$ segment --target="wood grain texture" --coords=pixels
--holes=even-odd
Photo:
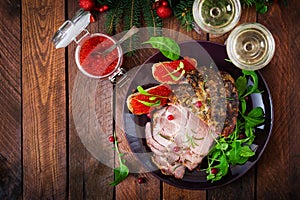
[[[65,76],[65,63],[64,50],[55,50],[51,40],[52,35],[64,20],[64,3],[55,1],[40,1],[26,0],[22,2],[22,77],[23,119],[23,199],[64,199],[67,197],[66,188],[67,190],[66,179],[67,175],[66,168],[66,99]]]
[[[299,0],[289,1],[289,5],[286,7],[277,3],[273,4],[266,15],[259,15],[258,21],[267,27],[271,32],[275,38],[276,48],[275,55],[269,66],[263,69],[262,71],[269,85],[273,97],[274,115],[274,124],[272,136],[264,154],[258,164],[257,185],[257,195],[258,199],[299,199],[300,195],[299,191],[300,185],[300,158],[299,147],[300,143],[299,130],[299,125],[298,121],[300,118],[298,98],[299,100],[299,68],[297,63],[299,63],[299,35],[294,33],[299,33],[299,27],[294,25],[299,23],[299,14],[298,10],[300,9]]]
[[[241,178],[230,184],[224,187],[208,191],[208,198],[211,199],[254,199],[255,197],[255,170],[253,169]],[[254,7],[247,7],[242,9],[241,19],[240,20],[238,24],[240,24],[250,22],[256,22],[256,12]],[[210,41],[218,43],[223,44],[227,38],[229,36],[230,32],[222,36],[214,38],[209,38]]]
[[[163,199],[166,200],[188,200],[193,199],[202,200],[206,200],[207,197],[206,192],[205,190],[190,190],[177,188],[168,184],[164,183],[163,188]]]
[[[20,15],[20,1],[1,1],[0,4],[1,19],[0,24],[0,42],[1,46],[0,51],[0,100],[1,104],[0,109],[1,116],[0,125],[0,199],[20,199],[22,196],[21,189],[22,191],[22,183],[21,136],[21,58],[21,41],[20,26],[21,22]]]
[[[74,92],[78,89],[74,84],[77,79],[77,82],[82,74],[78,69],[75,62],[75,53],[76,45],[74,42],[68,46],[68,69],[69,103],[69,184],[69,199],[113,199],[113,187],[108,184],[113,181],[113,168],[108,167],[93,156],[82,143],[81,139],[78,135],[77,128],[78,124],[74,123],[74,118],[73,97]],[[111,104],[112,103],[113,85],[107,80],[102,80],[98,82],[95,80],[98,86],[93,97],[83,96],[82,97],[81,101],[85,101],[96,109],[89,112],[95,112],[97,117],[96,118],[98,124],[104,129],[103,133],[99,132],[105,139],[104,143],[108,143],[108,136],[113,134],[113,126],[112,122],[113,116]],[[98,22],[105,20],[105,16],[95,12],[92,13],[97,20],[97,23],[93,23],[89,25],[88,30],[91,33],[101,32],[104,28],[104,24]],[[73,17],[75,13],[79,8],[77,1],[68,1],[68,17],[69,19]],[[86,129],[90,131],[93,127],[87,125]],[[87,79],[82,79],[81,83],[86,84]],[[114,154],[113,149],[110,154]],[[108,149],[110,150],[112,146]]]

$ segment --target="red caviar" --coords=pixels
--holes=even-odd
[[[103,51],[113,45],[113,41],[103,36],[94,36],[90,38],[86,40],[85,40],[81,47],[79,55],[79,58],[80,64],[85,71],[90,74],[94,76],[103,76],[107,75],[111,73],[116,69],[118,62],[119,58],[118,49],[116,48],[111,52],[104,56],[98,53]]]

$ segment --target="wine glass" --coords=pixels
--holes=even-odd
[[[275,42],[273,37],[270,31],[264,26],[258,23],[244,23],[235,28],[230,34],[227,40],[226,48],[228,56],[234,65],[242,69],[251,70],[257,70],[262,68],[268,64],[271,60],[274,54],[275,50]]]
[[[241,7],[240,0],[195,0],[193,4],[193,15],[195,23],[194,24],[194,28],[198,33],[199,29],[205,32],[212,34],[216,36],[220,36],[234,28],[238,22],[240,18],[241,14]]]

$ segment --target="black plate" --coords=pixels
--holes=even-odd
[[[209,189],[223,186],[236,180],[248,171],[260,158],[267,144],[271,134],[273,119],[273,112],[270,92],[266,83],[260,72],[258,72],[259,82],[259,91],[265,91],[261,94],[253,94],[248,102],[247,107],[255,107],[259,106],[264,109],[266,119],[264,124],[255,130],[256,137],[254,143],[257,147],[256,154],[252,157],[243,165],[231,166],[228,174],[219,181],[212,183],[206,180],[206,173],[203,171],[195,170],[191,172],[187,170],[182,180],[173,177],[164,175],[158,170],[152,172],[156,177],[165,182],[177,187],[189,189]],[[235,79],[242,74],[241,70],[233,66],[230,62],[226,61],[227,57],[226,49],[224,45],[217,44],[209,42],[198,41],[191,41],[180,44],[181,52],[182,56],[188,56],[194,58],[198,61],[198,66],[209,66],[213,61],[220,70],[226,71],[232,75]],[[143,153],[150,152],[150,149],[146,146],[144,127],[146,123],[149,119],[144,115],[138,116],[131,114],[128,109],[126,104],[124,104],[124,126],[127,140],[133,153],[137,155],[142,164],[148,169],[153,169],[157,167],[151,162],[150,158],[137,153]],[[152,76],[150,63],[155,63],[168,60],[160,53],[157,53],[148,59],[141,67],[131,81],[126,98],[135,90],[138,85],[152,85],[159,84],[153,78]],[[204,160],[202,166],[207,164],[207,160]]]

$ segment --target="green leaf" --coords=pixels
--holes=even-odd
[[[253,118],[260,118],[264,116],[264,112],[262,108],[260,107],[256,107],[254,108],[249,112],[247,116]]]
[[[248,160],[250,158],[241,156],[237,163],[237,164],[241,165],[245,164]]]
[[[242,148],[241,146],[240,155],[240,156],[247,157],[251,157],[256,154],[255,153],[255,152],[252,151],[249,146],[243,146]]]
[[[247,80],[245,76],[241,76],[237,78],[236,83],[236,87],[238,91],[238,95],[239,97],[246,91],[247,87]]]
[[[241,100],[240,98],[241,108],[241,112],[243,115],[246,111],[246,102],[244,98],[242,98]]]
[[[268,7],[262,3],[256,3],[255,7],[256,5],[256,11],[262,14],[266,13],[268,11]]]
[[[219,149],[225,151],[228,147],[228,143],[220,143],[220,145],[218,147]]]
[[[166,97],[158,95],[148,93],[146,90],[144,90],[142,86],[137,86],[137,89],[139,93],[144,95],[147,96],[152,96],[148,99],[151,100],[155,100],[157,98],[169,98],[167,97]]]
[[[137,101],[145,105],[145,106],[152,107],[156,107],[160,105],[161,103],[161,101],[159,100],[155,101],[157,102],[152,103],[140,100],[137,99]]]
[[[219,167],[220,171],[218,171],[222,173],[222,176],[225,176],[227,174],[228,170],[228,166],[229,166],[225,155],[223,154],[220,159],[220,162]]]
[[[125,154],[121,154],[118,148],[118,144],[119,142],[117,140],[116,134],[114,131],[114,137],[115,141],[114,144],[114,148],[117,153],[119,160],[119,167],[115,168],[114,171],[114,181],[110,183],[110,185],[115,186],[125,179],[128,175],[129,174],[129,170],[127,166],[125,164],[126,160],[120,157],[124,155]]]
[[[240,158],[241,142],[235,141],[231,144],[232,149],[227,153],[228,160],[229,158],[228,162],[234,165],[237,164]]]
[[[137,89],[139,93],[144,95],[151,96],[153,96],[145,90],[140,86],[137,86]]]
[[[161,36],[159,37],[152,37],[147,41],[143,42],[143,44],[151,44],[153,48],[156,48],[160,50],[163,55],[171,60],[178,60],[180,55],[180,48],[176,41],[168,37],[165,37]]]
[[[257,107],[251,110],[247,116],[243,115],[242,114],[243,118],[247,121],[246,122],[245,126],[248,127],[256,127],[256,126],[261,124],[265,121],[264,117],[264,113],[262,109],[263,108]]]
[[[110,185],[115,186],[117,185],[127,177],[129,173],[129,170],[127,166],[121,163],[120,162],[120,166],[114,169],[114,181],[110,183]]]
[[[158,98],[154,96],[150,97],[149,100],[152,100],[150,101],[155,100]]]
[[[253,93],[257,90],[258,86],[258,78],[257,74],[253,71],[242,70],[243,74],[246,75],[251,76],[251,77],[253,81],[253,87],[252,85],[251,90],[247,91],[247,93],[243,95],[243,97],[247,96]]]

